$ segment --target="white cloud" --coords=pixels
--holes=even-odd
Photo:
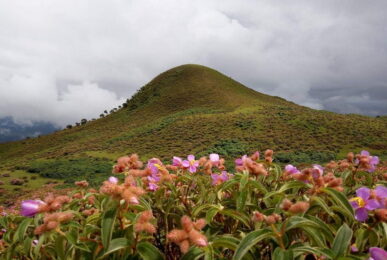
[[[159,73],[174,66],[186,63],[197,63],[213,67],[262,92],[283,97],[304,105],[344,112],[352,108],[356,112],[375,114],[386,113],[386,91],[379,91],[387,88],[387,49],[385,43],[387,39],[385,28],[387,1],[377,0],[371,3],[364,1],[306,1],[260,1],[246,0],[240,1],[136,0],[128,1],[76,0],[36,1],[0,0],[0,116],[12,116],[19,121],[47,120],[63,126],[83,118],[97,117],[102,111],[119,105],[137,89]],[[348,93],[357,93],[366,87],[370,94],[377,89],[379,94],[370,99],[359,97],[357,102],[347,100]],[[330,96],[314,95],[328,90],[343,103],[342,108],[327,101]],[[340,95],[331,91],[332,87],[341,91]],[[361,102],[362,109],[355,109]],[[367,103],[372,109],[367,112]]]

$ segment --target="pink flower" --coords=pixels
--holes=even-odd
[[[182,165],[183,160],[179,157],[174,156],[172,161],[172,165],[174,166],[181,167]]]
[[[213,153],[209,155],[210,160],[212,164],[212,165],[216,166],[219,165],[220,159],[219,155],[215,153]]]
[[[108,179],[109,182],[113,184],[117,184],[118,182],[118,178],[112,176],[111,175]]]
[[[369,249],[370,255],[371,257],[368,259],[372,260],[386,260],[387,258],[387,251],[384,250],[384,249],[376,247],[372,247]]]
[[[39,213],[39,209],[41,205],[45,205],[45,203],[43,201],[39,200],[26,200],[21,202],[21,215],[25,216],[26,217],[32,217],[38,213]]]
[[[223,172],[219,175],[220,174],[211,174],[212,182],[212,184],[213,186],[218,185],[229,180],[229,176],[226,171],[221,171]]]
[[[246,160],[247,159],[247,155],[243,155],[242,157],[235,160],[236,167],[237,166],[243,166],[243,164]]]
[[[183,167],[188,169],[191,173],[195,173],[197,171],[197,167],[199,167],[199,162],[196,160],[194,155],[188,155],[187,158],[189,160],[184,160],[182,163]]]
[[[301,172],[294,166],[290,164],[288,165],[286,165],[285,170],[287,173],[292,174],[297,174]]]

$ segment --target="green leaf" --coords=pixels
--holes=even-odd
[[[137,250],[143,260],[160,260],[164,259],[164,257],[163,255],[155,246],[148,242],[140,242],[137,246]]]
[[[334,252],[333,252],[329,249],[322,249],[314,247],[306,246],[298,246],[300,247],[296,247],[292,248],[292,249],[296,256],[300,254],[311,253],[311,254],[320,255],[318,256],[322,255],[328,258],[329,259],[333,259],[334,257]]]
[[[207,260],[211,260],[215,259],[215,256],[214,249],[211,244],[208,244],[207,246],[203,248],[204,250],[204,259]]]
[[[14,242],[21,240],[23,240],[25,234],[29,226],[33,219],[31,218],[26,218],[20,223],[16,231],[14,236],[13,241]]]
[[[270,192],[265,195],[264,199],[267,199],[275,195],[283,193],[288,190],[291,189],[297,189],[304,188],[308,187],[308,185],[302,182],[298,181],[292,181],[290,182],[286,182],[283,186],[282,184],[281,188],[276,191],[274,191]]]
[[[116,238],[112,240],[111,239],[109,246],[109,247],[105,252],[103,256],[104,257],[114,252],[127,247],[129,244],[129,240],[125,238]]]
[[[199,258],[203,257],[204,253],[203,251],[196,247],[191,247],[189,251],[185,254],[182,256],[181,260],[192,260],[201,259]]]
[[[237,248],[239,241],[238,239],[232,236],[221,236],[223,237],[218,237],[214,239],[213,238],[212,245],[215,248],[221,247],[229,249],[235,251],[236,247]]]
[[[245,226],[249,227],[249,218],[244,214],[235,210],[227,209],[220,211],[221,214],[229,216],[238,221],[242,222]]]
[[[345,222],[339,229],[333,243],[332,248],[333,252],[334,252],[336,257],[343,256],[345,256],[351,242],[351,240],[353,232]]]
[[[251,248],[255,245],[262,240],[272,236],[274,236],[273,232],[268,230],[262,229],[264,230],[259,230],[251,232],[244,237],[240,242],[236,250],[232,259],[234,260],[238,260],[242,259]]]
[[[348,200],[343,193],[331,188],[323,188],[322,191],[327,194],[328,194],[335,204],[339,206],[339,208],[342,208],[345,214],[351,222],[354,220],[354,213],[353,209]]]
[[[273,260],[292,260],[294,259],[292,250],[286,250],[282,249],[279,247],[277,247],[274,251],[272,257]]]
[[[286,231],[296,228],[310,227],[318,229],[321,227],[318,224],[306,218],[298,216],[293,216],[288,219],[288,220],[286,228]]]
[[[101,237],[104,248],[109,248],[109,244],[111,240],[115,222],[117,212],[117,208],[113,208],[105,212],[102,217],[101,224]]]

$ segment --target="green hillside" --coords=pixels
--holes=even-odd
[[[204,155],[210,152],[217,152],[228,158],[235,157],[248,152],[270,148],[277,152],[277,160],[285,162],[291,158],[292,162],[325,161],[350,151],[366,149],[383,158],[387,156],[387,120],[357,115],[343,115],[325,111],[319,111],[297,105],[280,98],[259,93],[212,69],[197,65],[183,65],[162,73],[141,89],[127,102],[123,108],[105,117],[71,129],[62,130],[46,136],[15,142],[0,144],[0,167],[6,171],[25,170],[41,173],[59,160],[66,167],[66,162],[76,166],[79,161],[82,166],[85,160],[100,163],[105,160],[109,165],[113,159],[120,155],[136,152],[144,159],[156,156],[168,161],[173,155],[182,156],[189,154]],[[102,171],[98,168],[90,171]]]

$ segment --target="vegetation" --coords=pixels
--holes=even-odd
[[[235,171],[232,175],[226,168],[227,163],[217,153],[197,160],[192,154],[186,158],[173,157],[172,164],[163,164],[158,158],[152,158],[144,165],[135,154],[119,158],[113,172],[125,177],[124,181],[112,176],[103,183],[99,190],[90,189],[87,181],[75,182],[78,188],[67,195],[56,196],[49,194],[42,200],[27,200],[22,202],[20,214],[4,214],[0,219],[1,238],[0,243],[0,258],[9,259],[207,259],[364,259],[370,256],[375,260],[386,259],[387,252],[382,249],[387,243],[386,227],[387,219],[387,200],[386,173],[377,169],[379,158],[364,151],[357,155],[350,152],[344,160],[332,161],[324,167],[315,165],[300,170],[289,164],[284,169],[277,164],[272,150],[267,150],[262,159],[259,152],[235,160]],[[37,169],[45,169],[44,164],[39,164]]]

